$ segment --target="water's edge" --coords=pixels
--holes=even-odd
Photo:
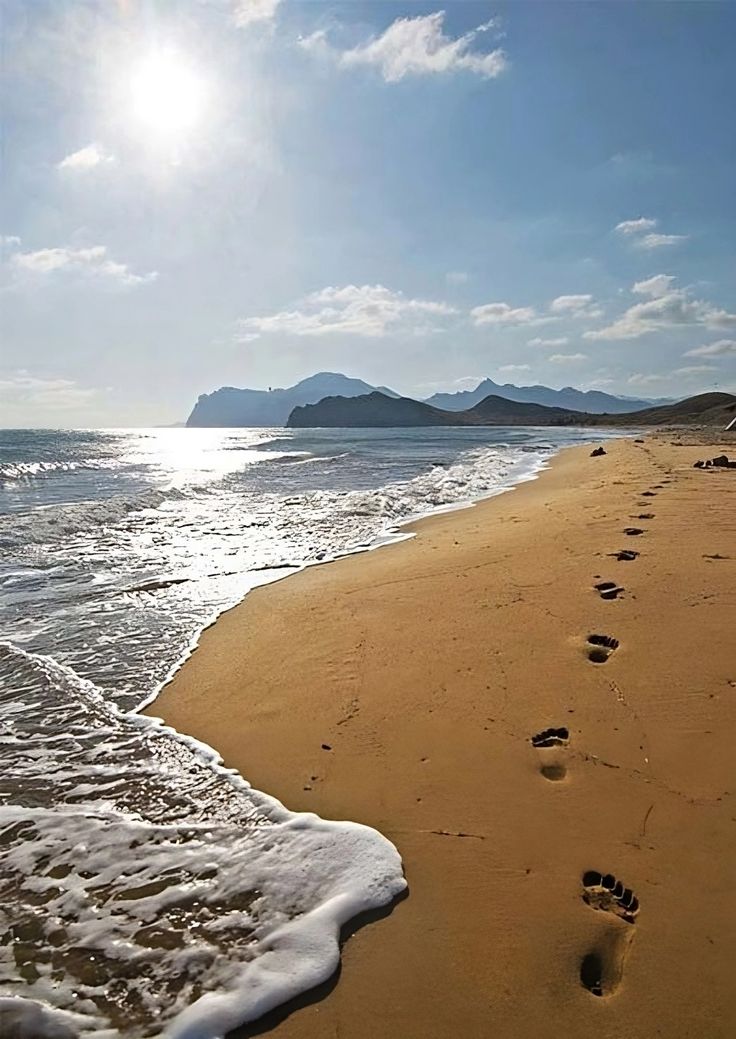
[[[52,658],[0,643],[0,665],[18,661],[29,671],[74,690],[83,710],[62,741],[50,734],[49,776],[61,775],[71,759],[64,745],[70,739],[81,765],[69,773],[85,799],[88,775],[99,774],[99,786],[89,788],[96,814],[74,835],[82,817],[71,800],[53,813],[21,796],[18,809],[8,805],[10,821],[35,826],[35,852],[20,845],[9,862],[19,875],[34,878],[44,854],[50,853],[54,870],[79,861],[78,848],[83,848],[86,877],[77,889],[78,904],[97,914],[94,892],[104,884],[113,891],[112,903],[123,898],[132,915],[99,918],[90,931],[90,915],[80,918],[85,941],[93,953],[98,935],[102,954],[122,937],[140,955],[136,939],[137,919],[175,927],[172,916],[209,903],[221,922],[232,918],[234,958],[225,933],[217,964],[223,984],[187,1004],[160,993],[173,1014],[154,1031],[162,1039],[216,1039],[298,999],[332,977],[339,966],[341,930],[358,917],[384,915],[407,888],[399,851],[381,832],[359,823],[327,821],[312,813],[292,812],[274,797],[254,789],[239,771],[226,767],[217,749],[174,729],[149,709],[198,646],[204,631],[244,602],[249,592],[318,565],[392,545],[420,535],[423,521],[480,504],[538,478],[568,447],[562,444],[550,453],[519,462],[498,487],[466,500],[437,506],[388,524],[367,542],[289,567],[264,571],[238,601],[219,606],[195,630],[182,654],[143,702],[127,710],[101,697],[95,686]],[[40,978],[23,993],[0,1000],[0,1032],[8,1012],[19,1014],[34,1036],[107,1039],[122,1035],[96,1016],[76,1013],[77,1002],[61,1004]],[[163,813],[138,820],[136,791],[173,790],[174,799]],[[122,770],[105,761],[107,741],[122,739],[134,730],[136,754]],[[42,878],[50,914],[62,914],[70,887],[58,890]],[[207,773],[226,781],[222,796],[207,801],[207,812],[198,812],[199,790],[210,792]],[[171,890],[136,896],[173,870],[183,877]],[[161,981],[177,976],[154,951],[151,965]],[[20,725],[6,741],[9,749],[35,734]],[[18,771],[21,792],[32,773],[33,755]],[[214,880],[204,879],[215,859],[228,865]],[[278,894],[285,888],[304,893],[282,905]],[[122,859],[110,850],[110,833],[121,846]],[[255,892],[266,908],[247,900],[248,891]],[[246,944],[251,933],[258,944],[252,956]],[[195,954],[193,945],[184,945],[176,956]],[[120,800],[105,801],[107,784]],[[217,945],[216,930],[201,935]],[[569,445],[583,448],[600,437]],[[302,863],[309,862],[308,876],[302,873]],[[141,852],[129,851],[147,841]]]
[[[512,491],[523,484],[538,479],[542,472],[550,469],[555,460],[566,451],[586,446],[586,441],[560,447],[552,454],[541,459],[528,471],[520,474],[511,480],[508,485],[496,488],[487,494],[469,500],[441,506],[417,514],[387,528],[386,532],[377,535],[373,542],[365,547],[348,549],[323,559],[305,562],[268,577],[250,587],[238,602],[219,609],[195,632],[184,655],[176,662],[150,695],[140,703],[133,713],[144,713],[149,717],[158,717],[148,710],[199,646],[202,634],[216,624],[223,615],[240,607],[253,591],[282,582],[310,568],[324,566],[352,556],[358,556],[411,539],[421,534],[421,526],[424,521],[457,511],[463,511]]]

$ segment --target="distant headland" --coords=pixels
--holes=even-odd
[[[190,427],[259,427],[286,426],[293,409],[316,404],[329,397],[353,398],[377,392],[389,398],[398,398],[399,394],[384,386],[374,386],[360,379],[348,377],[340,373],[320,372],[290,387],[262,390],[244,388],[224,387],[199,397],[186,423]],[[570,386],[557,390],[539,385],[520,387],[510,384],[499,385],[486,377],[472,390],[449,393],[437,393],[421,403],[444,412],[467,412],[491,396],[514,402],[589,414],[621,414],[645,409],[657,404],[669,404],[673,401],[619,397],[597,390],[583,391]],[[419,424],[466,424],[456,421]]]

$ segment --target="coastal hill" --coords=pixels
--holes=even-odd
[[[353,379],[339,373],[322,372],[303,380],[291,387],[265,390],[241,389],[233,387],[222,387],[212,393],[200,395],[186,423],[186,427],[261,427],[284,426],[291,411],[297,406],[315,403],[328,396],[350,397],[370,393],[377,389],[383,394],[390,397],[395,395],[393,391],[385,387],[375,387],[359,379]]]
[[[296,407],[288,418],[288,426],[294,428],[351,427],[480,426],[492,425],[603,426],[681,424],[727,425],[736,414],[736,396],[726,393],[706,393],[672,404],[624,413],[600,415],[534,404],[515,402],[496,395],[490,395],[470,409],[460,412],[447,411],[407,398],[392,398],[375,391],[358,397],[329,397],[315,404]]]
[[[486,377],[475,389],[450,393],[437,393],[426,399],[426,403],[435,407],[452,411],[466,411],[491,395],[519,402],[530,403],[588,413],[625,413],[659,404],[672,403],[671,399],[647,399],[619,397],[597,390],[582,391],[570,386],[557,390],[541,385],[519,387],[512,384],[498,384]]]
[[[626,417],[636,424],[645,424],[702,425],[727,427],[736,417],[736,395],[726,392],[710,392],[700,394],[672,404],[655,407],[636,412]]]
[[[551,408],[529,403],[514,402],[492,394],[465,412],[448,411],[408,398],[390,398],[379,392],[375,391],[369,394],[352,398],[329,397],[316,404],[295,408],[288,420],[289,427],[406,427],[429,426],[540,425],[570,425],[595,424],[599,416],[558,408]]]
[[[317,403],[330,396],[353,397],[377,391],[389,397],[398,397],[394,391],[383,386],[373,386],[360,379],[351,378],[339,373],[321,372],[290,387],[265,390],[225,387],[199,397],[186,423],[187,427],[258,427],[283,426],[294,407]],[[558,391],[544,386],[517,387],[511,384],[500,386],[486,378],[474,390],[455,393],[438,393],[423,402],[432,407],[454,412],[467,411],[491,395],[514,401],[589,413],[624,413],[670,401],[621,398],[598,391],[582,391],[569,386]]]

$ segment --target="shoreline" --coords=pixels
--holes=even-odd
[[[558,445],[551,455],[540,458],[536,467],[530,472],[520,476],[512,482],[477,498],[472,498],[433,508],[427,511],[388,525],[370,544],[346,549],[338,555],[293,565],[277,565],[273,571],[285,571],[255,584],[231,605],[218,608],[204,624],[197,628],[188,645],[185,653],[171,667],[166,675],[148,696],[138,704],[133,713],[150,715],[149,709],[197,649],[203,633],[216,624],[221,616],[242,605],[251,594],[259,589],[284,581],[314,567],[326,566],[347,558],[358,556],[397,544],[410,539],[418,532],[418,526],[431,519],[466,510],[510,492],[528,482],[538,479],[560,454],[575,447],[607,442],[600,438],[579,444]],[[636,435],[633,431],[628,434],[619,434],[617,438],[622,439]]]
[[[723,821],[734,698],[727,700],[736,665],[727,634],[734,626],[731,559],[707,560],[695,551],[704,537],[727,539],[731,482],[689,469],[704,450],[675,448],[662,438],[639,445],[624,439],[606,442],[607,457],[589,458],[590,445],[562,450],[537,477],[461,510],[432,515],[401,528],[421,535],[298,572],[253,592],[201,633],[199,646],[147,710],[218,750],[225,762],[294,811],[315,811],[325,818],[348,818],[373,826],[396,844],[405,862],[410,895],[384,922],[361,931],[344,947],[342,979],[323,1002],[311,1002],[281,1021],[273,1034],[284,1037],[397,1035],[401,1037],[551,1034],[562,1027],[574,1036],[669,1035],[726,1036],[736,1022],[736,1009],[727,1008],[722,915],[733,848]],[[642,909],[633,925],[583,903],[580,877],[587,868],[613,872],[635,891]],[[603,667],[585,659],[585,636],[614,624],[620,644]],[[683,831],[701,847],[721,899],[721,917],[683,845],[673,837]],[[668,482],[640,507],[655,514],[640,538],[619,533],[655,476]],[[584,988],[579,975],[587,947],[601,959],[607,993],[600,999]],[[534,749],[529,741],[533,733],[564,724],[570,739],[552,748]],[[603,601],[592,585],[601,574],[633,585],[611,601]],[[676,863],[669,897],[684,903],[671,913],[656,900]],[[633,546],[642,553],[633,563],[608,560],[605,552]],[[689,633],[680,599],[696,603],[697,640]],[[678,564],[687,543],[694,550],[674,574],[666,560],[676,546]],[[695,1029],[704,1002],[714,1012],[705,1031]],[[698,960],[682,984],[678,975],[695,947]],[[682,596],[673,596],[662,584],[663,563]],[[674,687],[677,727],[662,706]],[[712,686],[711,692],[686,695],[692,684]],[[678,976],[678,992],[655,978]],[[703,935],[706,923],[716,936],[712,947]],[[636,651],[636,641],[648,643],[648,657]]]

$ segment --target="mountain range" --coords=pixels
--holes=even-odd
[[[294,408],[287,425],[294,428],[354,427],[367,428],[443,426],[592,426],[596,427],[689,424],[727,426],[736,417],[736,396],[728,393],[704,393],[676,403],[616,414],[595,414],[525,402],[512,401],[492,394],[465,411],[446,411],[427,403],[405,398],[390,397],[375,391],[358,397],[328,397],[318,403]]]
[[[472,390],[449,393],[436,393],[427,399],[426,403],[445,410],[458,411],[467,410],[491,395],[518,402],[538,404],[550,407],[558,407],[590,413],[624,413],[658,404],[672,403],[671,399],[648,399],[620,397],[596,390],[582,391],[570,386],[557,390],[540,385],[518,387],[512,384],[498,384],[486,377]]]
[[[339,373],[322,372],[303,380],[291,387],[265,390],[225,387],[199,397],[186,423],[187,427],[261,427],[284,426],[294,408],[317,403],[327,397],[356,397],[377,392],[396,399],[399,395],[387,387],[377,387]],[[444,411],[465,412],[492,394],[507,400],[592,413],[625,413],[663,402],[623,398],[598,391],[581,391],[571,387],[556,390],[542,386],[518,387],[511,384],[499,385],[486,378],[473,390],[454,393],[436,393],[424,403]]]

